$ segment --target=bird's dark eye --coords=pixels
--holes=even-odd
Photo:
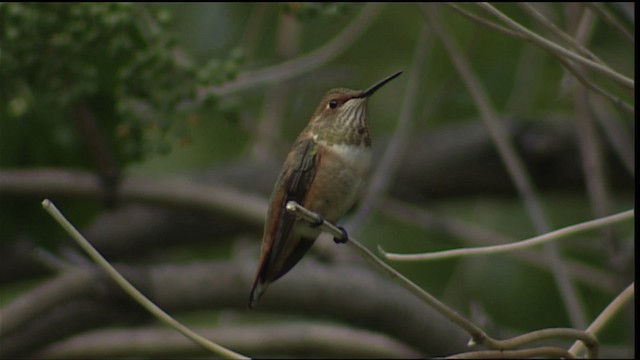
[[[336,100],[332,100],[329,102],[329,106],[331,109],[335,109],[338,105],[338,101]]]

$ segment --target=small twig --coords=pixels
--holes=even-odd
[[[621,33],[627,40],[633,44],[635,43],[634,35],[629,32],[601,3],[589,2],[584,4],[591,9],[605,20],[610,25]]]
[[[634,297],[634,288],[635,282],[633,282],[616,297],[601,313],[586,330],[586,332],[595,336],[623,307],[628,302]],[[575,342],[568,351],[575,356],[578,356],[584,349],[584,345],[580,342]]]
[[[566,328],[553,328],[534,331],[507,340],[496,340],[487,335],[482,329],[453,310],[378,258],[369,250],[353,238],[349,237],[347,244],[369,263],[411,292],[428,305],[466,331],[472,336],[468,346],[483,345],[496,350],[507,350],[516,348],[531,342],[554,338],[562,338],[577,339],[584,342],[589,351],[590,357],[597,357],[597,339],[581,330]],[[286,205],[286,210],[300,219],[315,224],[322,218],[321,228],[337,238],[341,238],[345,235],[341,229],[326,221],[319,215],[305,208],[294,201],[289,201]]]
[[[635,115],[635,107],[629,104],[622,100],[618,97],[603,89],[590,80],[587,76],[581,73],[571,62],[560,56],[557,56],[554,54],[557,60],[573,75],[585,86],[594,92],[608,99],[622,110]]]
[[[633,218],[635,209],[623,212],[570,226],[550,232],[528,239],[512,243],[499,245],[471,248],[467,248],[435,252],[419,254],[405,254],[387,253],[379,245],[378,250],[386,259],[400,261],[434,260],[449,259],[459,257],[477,255],[491,255],[511,251],[520,250],[538,245],[584,231],[597,228]]]
[[[624,111],[634,114],[635,112],[635,107],[625,102],[616,96],[606,91],[578,72],[573,64],[563,56],[555,52],[550,52],[565,68],[575,76],[577,80],[583,83],[583,84],[594,92],[607,98]],[[468,11],[453,4],[446,4],[448,5],[465,16],[476,22],[505,34],[522,40],[529,40],[526,36],[518,32],[512,31],[469,12]]]
[[[530,4],[525,2],[518,3],[522,9],[537,21],[544,27],[581,53],[583,55],[600,64],[609,68],[611,68],[588,49],[571,36],[558,27],[550,20],[538,11]]]
[[[591,69],[599,72],[607,76],[623,86],[633,90],[635,86],[633,80],[611,69],[568,50],[528,29],[512,19],[488,3],[481,3],[476,4],[500,19],[513,29],[520,32],[526,36],[528,40],[546,50],[550,52],[558,54],[565,57],[569,60],[575,61]]]
[[[449,359],[525,359],[542,357],[553,358],[558,358],[573,359],[575,357],[565,349],[557,347],[539,347],[535,348],[518,350],[491,350],[467,352],[446,357]]]
[[[570,328],[548,328],[527,333],[510,339],[502,340],[487,339],[487,345],[493,349],[504,349],[504,350],[517,348],[529,343],[549,339],[576,339],[585,344],[589,351],[588,358],[598,358],[598,343],[596,338],[592,335],[584,331]]]
[[[61,213],[50,200],[46,199],[42,201],[42,206],[95,262],[106,271],[119,286],[147,310],[159,320],[172,327],[199,345],[217,355],[231,359],[247,359],[247,357],[232,351],[212,342],[205,338],[195,333],[177,321],[165,312],[146,297],[125,279],[80,233]]]
[[[449,3],[445,4],[457,11],[464,16],[476,22],[505,34],[511,36],[524,40],[528,38],[519,32],[513,31],[482,17],[470,12],[454,3]]]

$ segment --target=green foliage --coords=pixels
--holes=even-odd
[[[120,166],[160,153],[169,152],[172,137],[188,139],[187,120],[192,114],[197,84],[220,83],[234,78],[243,54],[237,50],[225,61],[214,59],[201,67],[192,63],[180,53],[173,35],[165,30],[171,19],[171,14],[162,8],[120,3],[100,4],[6,4],[0,4],[2,50],[0,54],[2,104],[0,108],[0,166],[54,165],[87,167],[92,161],[85,152],[77,152],[93,139],[86,138],[78,129],[81,122],[94,122]]]

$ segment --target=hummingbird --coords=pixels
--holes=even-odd
[[[265,223],[258,268],[250,293],[249,308],[253,308],[268,286],[288,272],[307,252],[321,232],[319,227],[325,220],[335,224],[354,204],[361,190],[371,162],[371,139],[369,133],[367,103],[368,98],[384,85],[400,75],[400,70],[380,81],[366,90],[355,90],[343,88],[333,88],[326,93],[305,127],[295,141],[287,156],[271,195]],[[288,213],[285,208],[288,201],[294,201],[321,216],[317,223],[310,223],[296,219],[295,215]],[[349,236],[342,227],[343,237],[334,239],[335,243],[346,242]]]

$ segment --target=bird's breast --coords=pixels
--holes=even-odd
[[[350,168],[350,170],[355,172],[362,176],[363,176],[369,171],[371,160],[371,148],[360,145],[335,144],[328,146],[328,150],[333,153],[338,157],[342,158],[344,164]]]
[[[331,144],[333,145],[320,145],[320,158],[313,183],[308,193],[306,205],[310,210],[318,212],[330,222],[336,222],[352,207],[360,194],[371,163],[371,153],[370,148],[361,146]]]

